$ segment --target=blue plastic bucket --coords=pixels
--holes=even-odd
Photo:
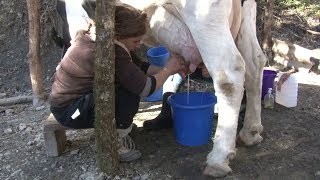
[[[158,46],[160,47],[156,47],[150,48],[147,52],[147,57],[149,60],[151,64],[162,67],[166,64],[169,57],[169,51],[163,46]]]
[[[264,97],[267,93],[269,88],[272,88],[274,92],[274,81],[277,74],[277,72],[272,70],[263,70],[263,75],[262,88],[262,92],[261,99],[264,99]]]
[[[203,145],[208,143],[211,138],[213,126],[214,105],[216,104],[217,100],[216,96],[209,92],[189,92],[189,99],[187,91],[186,92],[178,93],[172,95],[168,98],[168,102],[171,106],[172,116],[173,114],[174,127],[176,139],[180,144],[188,146],[198,146]]]

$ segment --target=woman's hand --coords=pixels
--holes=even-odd
[[[172,75],[178,73],[184,69],[185,69],[185,65],[183,57],[179,55],[172,53],[171,53],[170,57],[167,62],[164,68],[162,68],[162,70],[153,76],[156,78],[156,88],[154,89],[158,90],[163,85],[170,75]]]
[[[183,57],[179,55],[174,53],[169,53],[171,54],[169,59],[164,68],[166,70],[170,72],[170,74],[176,74],[174,73],[182,72],[186,67],[185,62]]]

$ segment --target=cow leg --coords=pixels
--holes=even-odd
[[[247,101],[247,104],[243,128],[241,129],[239,134],[242,141],[247,145],[254,145],[259,143],[264,139],[259,135],[263,131],[263,127],[261,124],[261,99],[262,77],[263,68],[266,62],[266,58],[263,53],[259,45],[256,35],[256,2],[253,0],[248,0],[244,2],[242,9],[242,20],[239,33],[236,42],[238,48],[241,54],[245,61],[245,66],[246,70],[245,77],[245,85]]]
[[[235,142],[237,130],[239,110],[241,104],[241,100],[243,96],[244,71],[244,67],[243,60],[240,54],[237,49],[232,46],[226,48],[224,57],[219,57],[219,59],[223,59],[224,62],[231,62],[228,67],[222,67],[224,69],[208,68],[210,75],[212,71],[214,75],[214,86],[216,95],[218,99],[218,106],[219,110],[218,121],[216,130],[214,138],[214,143],[212,151],[208,154],[207,159],[207,166],[204,171],[204,174],[209,175],[216,177],[224,176],[232,170],[228,165],[230,160],[235,156]],[[208,67],[207,63],[204,64]]]
[[[229,160],[235,156],[235,142],[237,130],[237,123],[241,101],[243,96],[244,86],[244,78],[245,74],[244,61],[233,40],[229,27],[228,18],[231,11],[232,2],[227,0],[222,0],[218,1],[215,1],[211,4],[204,4],[203,1],[187,1],[191,3],[200,3],[192,6],[200,9],[198,16],[185,16],[187,24],[204,62],[210,74],[214,81],[214,87],[218,102],[219,110],[218,122],[214,139],[214,143],[212,151],[207,155],[207,165],[203,173],[215,177],[219,177],[227,175],[232,170],[229,166]],[[188,9],[188,2],[186,6]]]

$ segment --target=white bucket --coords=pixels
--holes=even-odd
[[[278,92],[277,86],[276,89],[275,99],[276,103],[277,103],[286,107],[293,107],[297,106],[298,87],[298,83],[294,74],[293,74],[282,84],[280,92],[279,90]],[[279,72],[277,76],[279,77],[276,79],[280,79],[280,78],[284,73]]]

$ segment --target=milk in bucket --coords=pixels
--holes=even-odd
[[[291,74],[288,79],[282,84],[280,92],[276,86],[276,95],[275,99],[276,103],[280,104],[286,107],[293,107],[297,106],[298,87],[298,83],[294,74]],[[280,78],[284,73],[281,72],[277,74],[278,78],[276,79],[280,79]]]

